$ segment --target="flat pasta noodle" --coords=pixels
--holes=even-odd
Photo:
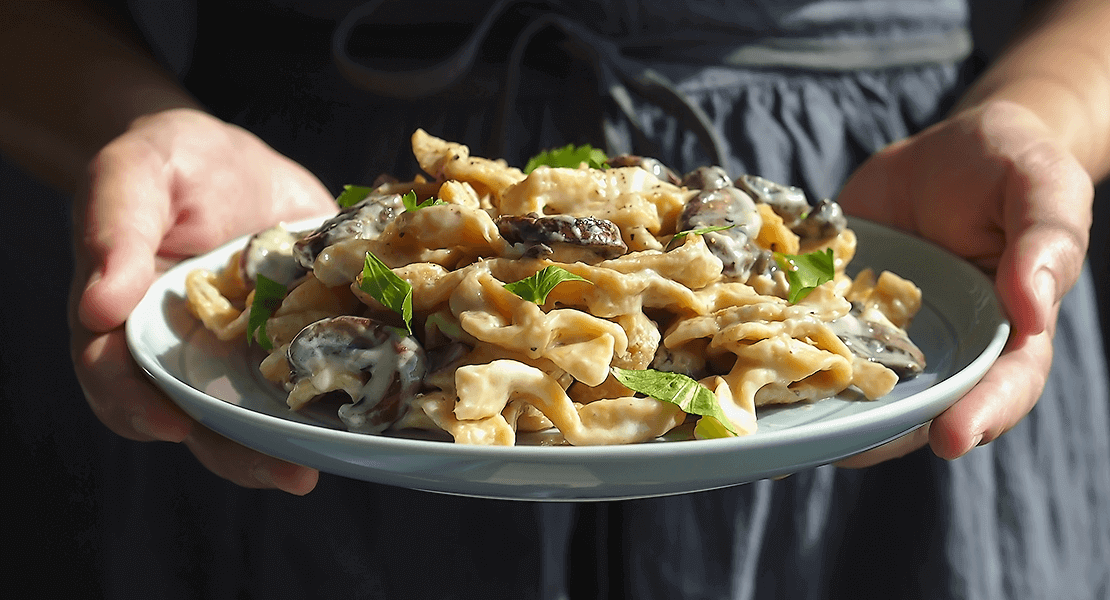
[[[576,445],[615,444],[635,443],[655,438],[682,422],[684,416],[675,405],[634,397],[603,399],[576,408],[561,386],[542,371],[515,361],[499,360],[488,364],[463,367],[456,370],[456,382],[459,398],[454,408],[455,417],[462,421],[485,419],[500,414],[511,399],[519,399],[530,403],[551,420],[569,443]]]
[[[679,212],[692,194],[683,188],[660,180],[644,169],[633,167],[606,169],[574,169],[539,167],[522,181],[507,189],[501,198],[500,210],[505,214],[563,214],[575,216],[592,216],[607,219],[620,227],[624,241],[631,250],[663,249],[663,244],[658,237],[673,233]]]
[[[235,305],[218,287],[218,275],[207,270],[196,270],[187,274],[184,283],[189,309],[208,330],[215,334],[221,340],[226,341],[246,336],[249,311]]]
[[[358,298],[348,289],[341,286],[329,287],[320,282],[313,274],[309,274],[304,281],[290,290],[267,322],[266,331],[273,345],[280,346],[288,344],[304,327],[321,319],[352,313],[359,304]]]
[[[487,272],[475,271],[458,285],[452,296],[451,307],[464,331],[478,339],[532,358],[547,358],[577,379],[591,385],[600,384],[606,377],[614,357],[627,349],[627,338],[622,328],[616,323],[573,309],[555,309],[545,314],[540,307],[513,294]],[[477,297],[485,300],[479,305],[474,302]]]

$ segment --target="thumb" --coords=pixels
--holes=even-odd
[[[118,140],[103,149],[91,163],[85,202],[75,220],[76,281],[84,281],[84,287],[79,289],[77,316],[83,326],[93,331],[107,331],[121,326],[156,277],[156,258],[163,235],[170,225],[170,210],[168,176],[162,160],[142,142]]]
[[[1079,278],[1085,258],[1092,219],[1091,204],[1093,185],[1088,175],[1072,157],[1051,144],[1043,143],[1029,149],[1016,157],[1005,184],[1007,200],[1002,218],[1007,244],[1000,258],[995,280],[999,295],[1013,322],[1015,335],[1020,337],[1037,334],[1051,329],[1059,302]]]

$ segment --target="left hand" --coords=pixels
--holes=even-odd
[[[1052,359],[1052,340],[1061,299],[1077,281],[1084,262],[1092,219],[1093,185],[1090,177],[1076,158],[1055,142],[1051,131],[1034,113],[1015,103],[995,102],[963,111],[874,155],[848,180],[838,199],[847,213],[892,226],[927,239],[971,261],[994,277],[996,291],[1011,322],[1011,335],[1001,355],[977,385],[929,424],[899,439],[838,463],[848,467],[864,467],[904,455],[928,443],[938,457],[953,460],[1007,432],[1032,410],[1045,386]]]

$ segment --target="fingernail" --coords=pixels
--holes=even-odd
[[[153,440],[177,443],[184,442],[190,432],[189,426],[172,421],[166,421],[152,422],[145,412],[131,416],[131,425],[135,431],[140,433]]]
[[[264,488],[270,488],[274,487],[274,480],[273,473],[267,468],[259,466],[251,470],[251,476]]]
[[[130,420],[132,428],[137,432],[147,437],[155,440],[159,439],[158,437],[149,425],[149,423],[144,414],[137,414],[132,416]]]
[[[99,268],[90,273],[89,277],[84,287],[84,292],[86,293],[96,285],[103,277],[103,270]]]
[[[1034,278],[1035,293],[1042,305],[1051,307],[1056,302],[1057,292],[1056,280],[1052,273],[1046,268],[1039,269]]]
[[[302,496],[310,492],[317,484],[318,472],[311,469],[287,463],[283,464],[271,465],[268,470],[266,483],[270,486],[294,495]]]

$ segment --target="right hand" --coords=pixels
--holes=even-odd
[[[276,488],[300,495],[313,490],[319,472],[255,452],[212,432],[191,419],[151,383],[129,354],[122,325],[157,276],[175,261],[210,250],[234,237],[258,231],[276,223],[332,213],[338,210],[329,191],[304,168],[274,151],[254,135],[194,109],[175,109],[142,117],[100,151],[90,165],[85,195],[76,198],[74,221],[75,270],[70,299],[71,350],[76,372],[88,401],[97,417],[114,432],[131,440],[183,442],[209,470],[243,487]]]

